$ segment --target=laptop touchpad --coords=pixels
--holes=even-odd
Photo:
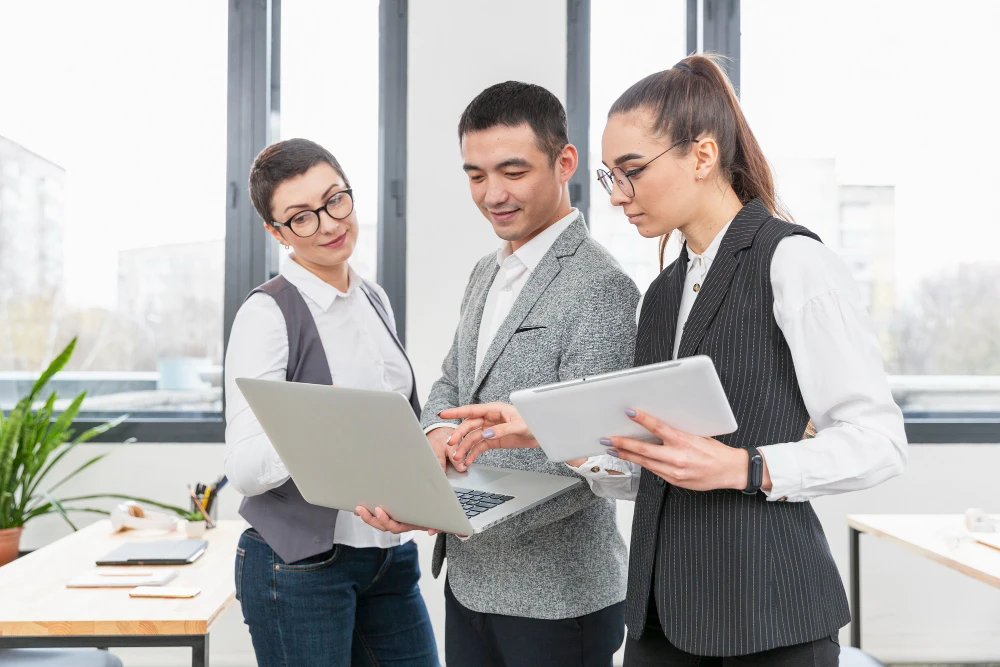
[[[472,465],[466,473],[460,473],[449,466],[447,472],[447,476],[450,482],[454,485],[470,488],[475,488],[482,485],[487,485],[503,478],[510,474],[508,471],[492,468]]]

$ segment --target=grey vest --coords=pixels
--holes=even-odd
[[[289,564],[332,549],[338,511],[310,504],[304,499],[293,481],[290,479],[282,485],[260,495],[245,497],[241,503],[239,513],[262,536],[277,555]],[[304,299],[296,288],[281,275],[252,290],[250,295],[260,292],[270,295],[277,303],[285,320],[289,347],[286,381],[331,385],[332,381],[329,365],[315,322]],[[363,280],[361,288],[405,356],[405,351],[394,330],[385,307],[377,292]],[[419,419],[420,407],[415,381],[409,400]]]
[[[761,493],[750,497],[735,489],[698,492],[670,486],[666,481],[644,469],[634,511],[626,616],[630,636],[638,639],[645,626],[649,601],[652,596],[666,639],[683,651],[702,656],[737,656],[815,640],[832,635],[850,620],[844,588],[817,516],[808,502],[771,502]],[[772,217],[760,200],[751,201],[734,217],[683,330],[678,357],[705,354],[713,359],[740,428],[735,433],[717,438],[731,447],[800,441],[810,418],[799,390],[790,351],[774,318],[770,270],[772,256],[779,242],[788,235],[817,236],[806,229]],[[688,260],[686,244],[678,260],[660,274],[647,292],[641,312],[636,345],[636,366],[670,360]]]

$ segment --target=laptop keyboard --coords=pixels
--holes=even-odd
[[[515,497],[498,494],[453,487],[456,496],[460,502],[465,513],[468,518],[472,518],[486,511],[513,499]]]

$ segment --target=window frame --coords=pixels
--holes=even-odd
[[[688,54],[711,51],[727,56],[726,69],[739,95],[740,88],[740,49],[741,39],[740,18],[741,0],[686,0],[686,37]],[[582,47],[580,41],[590,42],[590,0],[567,0],[568,8],[567,34],[568,38],[567,79],[570,137],[583,154],[589,134],[589,74],[589,47]],[[905,415],[905,429],[910,444],[1000,444],[1000,413],[918,413]],[[578,97],[584,94],[588,95],[584,108]],[[587,108],[585,112],[571,113],[575,109]],[[587,166],[581,157],[581,167]]]
[[[281,0],[250,2],[228,0],[228,61],[227,146],[224,331],[225,350],[236,314],[248,293],[277,273],[277,250],[252,207],[247,190],[247,176],[254,157],[276,137],[280,111],[280,42]],[[407,18],[408,0],[380,0],[379,127],[380,131],[379,158],[378,278],[393,304],[401,338],[405,343],[406,240],[406,212],[405,189],[406,148]],[[217,444],[225,441],[224,413],[180,413],[173,417],[155,411],[132,414],[124,423],[90,441],[101,443],[194,443]],[[105,411],[81,413],[71,426],[78,433],[121,414]]]

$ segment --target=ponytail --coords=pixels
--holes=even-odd
[[[694,55],[686,58],[670,69],[647,76],[626,90],[611,107],[609,116],[642,108],[650,109],[655,115],[654,131],[665,136],[670,144],[681,138],[712,136],[719,146],[719,163],[721,172],[744,205],[758,197],[773,215],[791,221],[791,216],[776,196],[771,169],[743,113],[731,83],[717,61],[722,57],[714,55]],[[665,248],[670,234],[661,237],[659,248],[660,268],[663,268]]]

